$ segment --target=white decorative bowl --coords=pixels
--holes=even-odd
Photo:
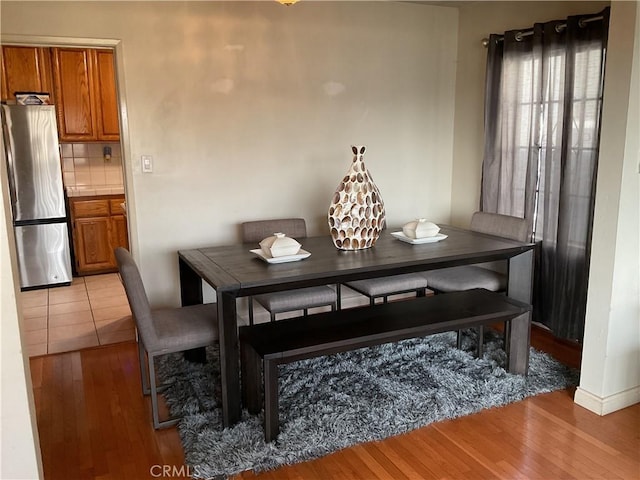
[[[430,237],[437,235],[440,229],[435,223],[427,221],[423,218],[421,218],[416,220],[409,222],[403,226],[403,232],[405,236],[409,238],[416,239]]]
[[[259,244],[263,252],[267,255],[273,258],[297,254],[300,249],[301,244],[294,239],[287,236],[283,233],[278,232],[273,235],[262,240]]]

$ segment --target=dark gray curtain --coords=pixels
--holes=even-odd
[[[533,239],[540,245],[536,268],[534,299],[534,319],[548,326],[556,336],[581,341],[583,337],[599,142],[600,118],[609,8],[598,14],[574,17],[536,25],[531,29],[491,36],[488,48],[485,115],[485,147],[483,167],[481,210],[528,218]]]

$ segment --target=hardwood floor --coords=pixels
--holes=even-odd
[[[445,478],[466,479],[501,478],[552,479],[561,478],[640,479],[640,404],[601,418],[573,403],[573,391],[558,391],[455,420],[437,423],[394,438],[356,446],[316,460],[256,475],[249,471],[236,478],[287,479],[414,479]],[[177,428],[155,431],[151,424],[149,399],[141,396],[137,351],[134,343],[123,343],[79,351],[30,359],[45,479],[112,479],[189,478]],[[533,343],[539,342],[539,336],[534,330]]]

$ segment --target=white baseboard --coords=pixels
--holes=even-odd
[[[611,395],[604,397],[600,397],[589,392],[579,387],[576,390],[574,397],[574,402],[579,405],[599,415],[603,416],[622,409],[640,402],[640,385],[630,389]]]

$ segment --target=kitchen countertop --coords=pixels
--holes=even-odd
[[[66,192],[68,197],[94,196],[101,195],[120,195],[124,194],[124,187],[122,186],[96,187],[88,186],[86,187],[66,187]]]

